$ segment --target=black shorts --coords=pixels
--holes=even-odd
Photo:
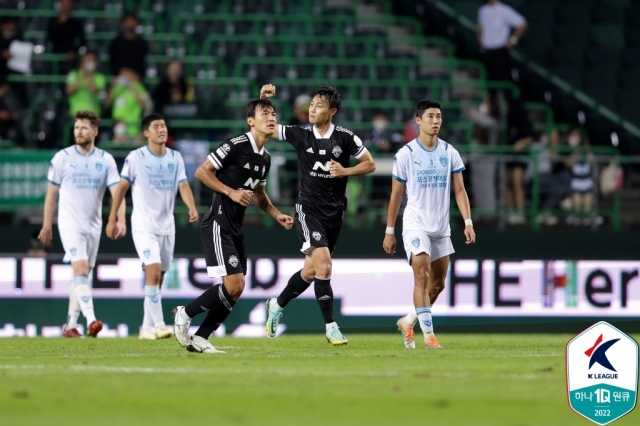
[[[238,237],[234,237],[229,233],[221,228],[214,219],[206,228],[200,228],[200,233],[204,251],[207,267],[208,276],[211,278],[222,277],[239,273],[246,274],[247,268],[247,256],[243,236]]]
[[[301,204],[296,204],[295,224],[300,240],[303,244],[301,250],[304,254],[309,254],[309,247],[328,247],[330,253],[333,253],[342,227],[342,217],[330,220],[320,219],[312,215],[306,215]]]

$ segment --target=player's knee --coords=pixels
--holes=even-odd
[[[329,260],[324,260],[320,262],[316,265],[315,270],[315,276],[323,278],[329,278],[331,277],[332,269],[332,264],[331,259],[327,259]]]
[[[160,284],[162,279],[162,272],[160,269],[156,270],[155,268],[146,271],[147,279],[147,283],[150,284]]]
[[[88,264],[88,262],[82,261],[78,262],[76,262],[73,266],[74,271],[74,275],[82,275],[89,276],[91,269]]]
[[[432,281],[432,289],[438,294],[444,290],[445,286],[445,281],[443,278],[439,278]]]
[[[232,298],[236,301],[240,298],[244,290],[245,284],[244,277],[240,276],[241,277],[226,277],[229,279],[225,279],[224,285],[227,291]]]
[[[414,278],[415,286],[422,288],[425,288],[430,278],[430,274],[428,270],[424,269],[417,269],[414,273]]]
[[[312,282],[315,279],[316,273],[314,268],[310,268],[312,269],[303,269],[301,273],[302,278],[306,281],[308,282]]]

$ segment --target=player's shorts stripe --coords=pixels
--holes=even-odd
[[[222,290],[222,285],[220,285],[219,288],[219,297],[220,299],[227,309],[231,311],[232,309],[231,305],[229,303],[224,295],[224,293]]]
[[[222,165],[218,160],[213,154],[209,154],[209,156],[207,157],[212,164],[213,164],[215,168],[219,170],[222,169]]]
[[[452,171],[452,173],[457,173],[461,172],[465,170],[465,167],[462,167],[456,170]]]
[[[296,204],[296,211],[297,211],[299,215],[299,219],[301,223],[303,231],[305,238],[306,242],[310,240],[309,236],[309,232],[308,228],[306,224],[306,219],[305,215],[302,211],[302,207],[300,204]]]
[[[213,235],[214,249],[218,266],[224,266],[224,262],[223,258],[221,241],[220,234],[220,229],[217,223],[213,220]]]

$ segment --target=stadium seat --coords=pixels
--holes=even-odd
[[[555,40],[559,46],[572,47],[583,49],[587,47],[589,41],[588,36],[588,26],[579,24],[568,24],[555,27]]]
[[[618,49],[625,47],[625,40],[622,29],[619,25],[613,24],[602,24],[593,26],[589,29],[591,42],[596,46]]]

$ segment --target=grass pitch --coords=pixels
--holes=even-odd
[[[181,348],[174,339],[159,341],[139,341],[135,339],[0,339],[0,425],[179,425],[196,423],[214,425],[400,425],[414,420],[426,425],[586,425],[591,423],[569,410],[565,391],[564,348],[571,335],[438,335],[445,349],[433,351],[402,349],[400,335],[348,335],[349,346],[333,348],[319,335],[286,335],[276,339],[212,339],[215,347],[227,351],[226,355],[192,354]],[[619,426],[640,424],[640,411],[636,410],[614,423]]]

